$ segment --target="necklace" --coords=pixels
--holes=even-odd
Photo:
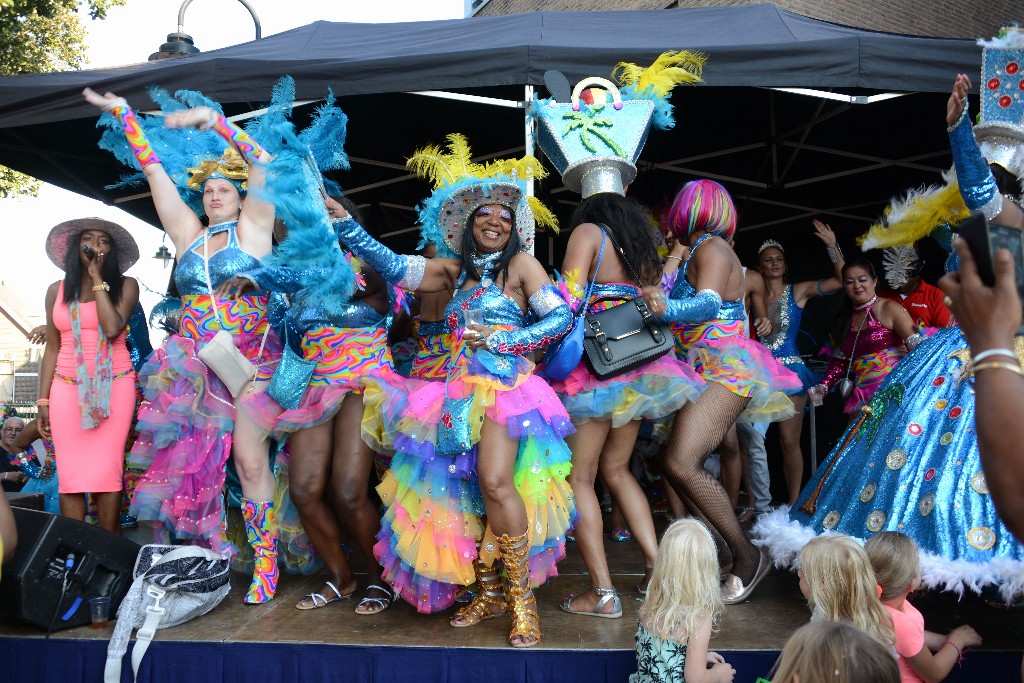
[[[854,305],[853,310],[859,311],[864,310],[871,307],[877,300],[877,295],[873,295],[871,299],[867,302],[861,305]]]
[[[480,284],[484,287],[489,287],[493,282],[491,275],[493,267],[493,263],[500,258],[501,252],[480,255],[475,253],[472,256],[472,262],[476,271],[480,274]]]

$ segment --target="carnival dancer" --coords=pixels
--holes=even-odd
[[[574,311],[598,312],[642,295],[642,287],[660,282],[661,268],[656,235],[637,203],[624,196],[626,186],[636,177],[635,161],[647,136],[636,135],[636,126],[650,127],[655,105],[670,119],[658,121],[658,128],[671,128],[669,93],[678,82],[699,82],[704,55],[686,51],[664,54],[647,70],[628,63],[619,63],[621,90],[605,80],[606,90],[595,88],[580,93],[579,114],[600,117],[606,122],[600,139],[610,148],[578,146],[579,132],[564,129],[563,117],[576,115],[570,103],[537,102],[534,114],[544,126],[541,144],[562,175],[566,186],[584,197],[572,218],[573,227],[562,266],[564,293]],[[642,421],[669,418],[684,404],[697,398],[705,383],[686,362],[671,354],[609,379],[598,379],[579,356],[573,359],[575,367],[567,376],[550,382],[572,419],[577,432],[567,439],[572,452],[571,482],[579,517],[573,531],[589,575],[588,589],[563,601],[560,608],[569,613],[617,619],[623,614],[621,599],[611,580],[602,537],[603,517],[594,486],[599,474],[642,553],[645,570],[636,590],[645,595],[658,554],[658,543],[648,499],[628,467]],[[621,96],[623,107],[617,110],[606,99]],[[623,153],[606,156],[617,145]]]
[[[729,245],[736,228],[736,212],[731,198],[723,186],[707,179],[688,182],[674,199],[669,223],[677,238],[688,240],[691,250],[668,299],[659,286],[645,288],[644,297],[652,311],[667,321],[684,323],[683,333],[688,342],[688,359],[709,384],[698,400],[683,407],[676,417],[664,459],[664,474],[691,511],[707,520],[716,533],[723,571],[731,567],[722,587],[723,602],[730,605],[745,600],[771,567],[766,553],[760,553],[746,538],[723,488],[702,464],[737,419],[754,422],[777,421],[793,415],[793,404],[784,394],[799,387],[799,377],[776,362],[763,346],[750,340],[745,331],[743,267]]]
[[[812,222],[816,235],[824,244],[835,271],[835,276],[815,281],[786,282],[787,266],[784,247],[776,241],[769,239],[762,244],[758,251],[759,270],[767,286],[767,308],[773,331],[762,341],[776,359],[799,376],[802,382],[801,389],[789,395],[796,411],[794,416],[779,423],[779,432],[788,504],[792,505],[798,496],[802,482],[804,463],[800,443],[807,397],[806,391],[820,382],[821,377],[806,366],[796,346],[805,307],[811,298],[835,292],[841,288],[841,271],[845,262],[834,232],[826,223],[816,219]]]
[[[827,391],[835,387],[845,401],[843,411],[852,416],[868,401],[894,366],[923,339],[906,310],[894,301],[879,298],[876,294],[877,280],[873,265],[867,259],[859,258],[845,263],[842,269],[842,282],[848,301],[838,315],[832,329],[832,337],[839,342],[839,347],[832,356],[821,383],[809,390],[810,396],[819,398]]]
[[[267,296],[259,292],[233,300],[215,298],[213,288],[239,271],[255,267],[271,250],[274,207],[253,194],[244,195],[247,179],[253,188],[263,183],[263,172],[256,162],[269,156],[247,133],[228,121],[211,102],[192,92],[181,96],[189,102],[209,104],[185,110],[181,104],[157,92],[164,106],[172,110],[164,120],[168,129],[197,128],[182,136],[179,131],[154,128],[148,135],[125,100],[111,93],[100,95],[86,88],[84,98],[106,112],[100,123],[109,127],[100,145],[113,151],[123,163],[140,168],[150,188],[161,224],[173,243],[176,256],[175,283],[184,303],[180,333],[170,337],[146,364],[141,374],[146,400],[140,411],[136,443],[130,464],[147,469],[133,499],[132,514],[140,520],[161,525],[178,540],[199,542],[219,552],[235,553],[222,533],[224,466],[229,454],[234,456],[244,496],[242,508],[248,539],[257,557],[253,579],[244,599],[249,604],[269,601],[277,590],[277,532],[273,502],[274,482],[268,462],[268,441],[245,414],[236,414],[235,400],[217,375],[197,355],[221,331],[229,333],[231,342],[258,370],[242,391],[262,392],[280,353],[280,343],[270,331],[266,314]],[[224,138],[231,147],[221,155]]]
[[[564,556],[564,537],[575,509],[567,481],[570,453],[563,439],[574,430],[555,393],[534,371],[526,355],[557,340],[570,326],[570,310],[530,251],[534,240],[534,216],[548,216],[526,202],[523,178],[544,172],[531,156],[517,162],[493,162],[486,168],[470,161],[469,146],[461,135],[450,135],[448,154],[433,146],[416,152],[408,164],[435,181],[435,191],[419,210],[425,230],[438,230],[458,259],[399,256],[375,242],[353,220],[341,225],[341,236],[351,251],[404,288],[419,291],[456,291],[444,315],[453,339],[445,382],[423,381],[409,393],[409,405],[399,425],[391,468],[378,490],[386,507],[376,551],[387,581],[421,612],[433,612],[452,605],[459,586],[477,581],[480,590],[473,602],[453,616],[452,625],[460,628],[512,611],[513,625],[508,642],[516,648],[538,645],[541,635],[533,588],[557,573],[555,563]],[[503,591],[499,559],[509,582]],[[482,313],[482,324],[468,322]],[[529,310],[537,321],[527,324]]]
[[[840,532],[865,540],[882,531],[899,531],[911,538],[918,547],[922,587],[961,593],[967,590],[1011,601],[1024,589],[1024,549],[999,518],[987,489],[974,430],[973,375],[978,372],[1002,372],[1004,364],[1016,369],[1024,352],[1024,341],[1018,337],[1013,348],[969,349],[958,327],[941,329],[903,359],[889,375],[826,462],[809,481],[793,510],[783,508],[759,520],[753,530],[758,544],[770,549],[776,565],[792,567],[801,547],[817,534]],[[946,177],[948,183],[894,199],[882,223],[872,227],[862,243],[867,249],[912,244],[947,222],[954,224],[977,209],[1003,224],[1024,229],[1024,216],[1019,209],[1024,137],[1019,103],[1008,109],[999,105],[999,99],[1017,88],[1017,80],[1006,80],[1005,64],[1024,59],[1024,36],[1012,28],[1000,38],[985,43],[983,82],[999,86],[982,94],[982,123],[972,127],[966,112],[970,80],[958,75],[946,110],[956,175]]]
[[[93,217],[62,222],[53,228],[47,238],[47,254],[54,264],[66,271],[64,280],[51,284],[46,295],[47,330],[46,347],[40,367],[38,429],[43,438],[53,437],[58,466],[61,515],[82,521],[86,518],[86,493],[94,494],[100,527],[118,534],[125,445],[134,415],[135,401],[135,374],[125,340],[125,328],[138,300],[138,282],[122,274],[138,260],[139,252],[132,235],[120,225]]]

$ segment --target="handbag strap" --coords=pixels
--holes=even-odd
[[[218,324],[223,331],[224,325],[223,320],[220,315],[216,297],[213,290],[209,266],[209,251],[208,244],[210,235],[207,228],[207,233],[204,237],[203,244],[203,257],[205,277],[210,298]],[[269,321],[263,335],[256,360],[262,359],[265,346],[270,329]],[[258,369],[252,380],[254,385],[258,375]]]
[[[635,280],[642,290],[644,286],[633,267],[626,257],[624,252],[609,227],[602,223],[598,225],[611,241],[613,245],[619,253],[620,257]]]
[[[606,242],[606,236],[603,232],[601,246],[599,251],[597,263],[594,270],[594,276],[589,280],[580,308],[575,317],[582,317],[585,313],[589,304],[591,294],[596,283],[596,278],[603,259],[603,255]]]

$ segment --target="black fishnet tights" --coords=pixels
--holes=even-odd
[[[696,402],[684,406],[676,416],[662,465],[663,473],[668,481],[696,515],[711,526],[717,543],[722,568],[732,565],[731,573],[739,577],[745,584],[752,580],[757,570],[759,553],[745,536],[723,487],[703,466],[704,461],[721,441],[749,400],[735,394],[716,382],[709,382],[707,388]]]

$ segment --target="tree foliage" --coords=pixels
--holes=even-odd
[[[104,19],[109,8],[125,4],[125,0],[0,0],[0,76],[76,70],[85,64],[85,43],[86,29],[78,13],[79,6],[87,7],[93,20]],[[37,195],[39,184],[37,180],[0,165],[0,197]]]

